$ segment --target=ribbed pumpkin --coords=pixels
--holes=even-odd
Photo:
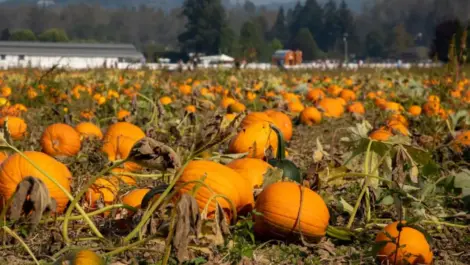
[[[385,128],[380,128],[373,131],[369,134],[369,138],[378,141],[386,141],[390,139],[393,135],[390,131]]]
[[[109,205],[113,203],[115,199],[118,192],[118,188],[110,181],[106,179],[102,178],[98,178],[87,191],[85,197],[86,201],[91,208],[95,208],[97,200],[101,200],[106,204],[104,205]]]
[[[244,127],[231,141],[229,148],[229,152],[234,153],[244,153],[248,152],[248,157],[257,158],[263,158],[265,155],[265,150],[271,147],[275,153],[276,152],[278,145],[276,133],[272,130],[269,123],[265,122],[258,122]]]
[[[144,197],[144,196],[151,190],[147,188],[143,188],[141,189],[135,189],[131,191],[130,191],[124,195],[123,196],[121,200],[123,204],[131,206],[135,208],[140,208],[141,206],[142,201]]]
[[[306,96],[308,100],[315,103],[316,102],[320,100],[325,97],[325,92],[320,88],[316,88],[308,91],[307,96]]]
[[[313,107],[307,107],[301,112],[300,116],[300,120],[302,124],[309,125],[319,124],[320,123],[322,119],[322,115],[320,111],[317,108]]]
[[[272,166],[266,162],[260,159],[254,158],[242,158],[231,161],[227,166],[238,172],[241,176],[251,183],[253,188],[258,188],[262,186],[264,181],[264,175]]]
[[[305,106],[299,101],[292,101],[288,103],[288,108],[290,112],[295,113],[300,113],[303,109],[304,111]]]
[[[145,133],[138,127],[130,123],[126,122],[119,122],[110,126],[107,131],[104,137],[102,151],[106,153],[110,161],[113,161],[127,158],[134,144],[141,139],[145,137]],[[129,171],[137,170],[140,168],[138,165],[132,162],[126,162],[125,166]]]
[[[325,235],[328,225],[330,216],[326,205],[322,198],[315,192],[296,183],[290,182],[278,182],[268,186],[261,192],[256,201],[255,210],[262,215],[255,215],[255,223],[254,228],[257,235],[282,239],[290,237],[294,234],[298,235],[300,230],[305,237],[312,239],[319,239]],[[301,188],[303,196],[301,205]],[[299,225],[295,224],[300,219]]]
[[[356,100],[356,93],[353,91],[349,89],[343,89],[340,94],[340,97],[346,101],[347,102],[353,101]]]
[[[103,138],[103,135],[100,128],[94,124],[90,122],[82,122],[75,126],[75,130],[79,133],[82,139],[93,138],[100,140]]]
[[[4,117],[0,118],[0,127],[3,128],[6,121],[8,120],[8,124],[7,124],[10,135],[13,140],[21,140],[25,137],[27,130],[27,125],[23,119],[18,117],[10,116],[6,117]]]
[[[42,148],[45,153],[55,157],[58,156],[67,156],[67,157],[76,155],[80,150],[81,146],[80,135],[74,128],[69,125],[60,123],[56,123],[51,125],[46,128],[42,135],[41,140],[40,139]]]
[[[78,265],[105,265],[105,261],[98,255],[94,252],[89,250],[81,250],[77,252],[60,259],[55,262],[54,265],[61,265],[65,264]]]
[[[292,122],[288,115],[280,111],[272,110],[268,110],[264,112],[273,120],[275,126],[279,128],[282,132],[284,136],[286,141],[290,141],[293,133]]]
[[[420,231],[410,227],[402,227],[399,240],[399,246],[397,251],[397,244],[399,231],[398,230],[398,220],[385,227],[383,232],[380,232],[377,236],[375,242],[377,243],[386,241],[387,242],[377,254],[377,259],[381,261],[384,264],[392,264],[403,265],[408,264],[412,265],[419,264],[431,264],[433,260],[433,255],[430,246],[425,237]]]
[[[352,113],[361,114],[365,114],[365,109],[362,103],[360,102],[355,102],[348,106],[348,112]]]
[[[13,154],[0,165],[0,202],[3,198],[4,202],[9,199],[16,190],[18,184],[26,177],[30,176],[42,180],[48,189],[51,197],[55,199],[57,203],[57,212],[61,213],[65,208],[69,200],[67,196],[55,184],[42,174],[31,164],[25,159],[18,154]],[[27,151],[23,153],[50,176],[55,179],[68,191],[70,192],[70,183],[72,176],[70,172],[66,166],[43,152]]]
[[[261,122],[274,124],[274,120],[268,116],[269,115],[265,112],[252,112],[245,116],[241,123],[241,127],[246,127],[253,124]]]
[[[192,161],[187,165],[178,181],[178,184],[183,184],[195,180],[200,180],[204,175],[205,177],[204,182],[217,194],[222,194],[229,198],[238,211],[248,211],[252,209],[254,203],[253,190],[249,182],[234,170],[228,167],[212,161],[198,160],[200,161]],[[210,190],[201,185],[196,194],[194,195],[200,209],[202,211],[208,202],[209,198],[214,195]],[[232,215],[230,204],[224,199],[219,197],[216,200],[225,212],[227,217],[231,217]],[[212,216],[216,209],[216,204],[214,200],[208,205],[208,216]],[[196,184],[187,184],[179,191],[182,193],[190,192]]]
[[[0,152],[0,164],[4,162],[9,156],[6,152]]]
[[[344,112],[344,107],[343,102],[335,98],[324,98],[319,102],[317,107],[324,111],[324,116],[329,117],[338,118],[342,116]]]

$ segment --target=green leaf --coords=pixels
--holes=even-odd
[[[431,162],[432,160],[432,158],[430,153],[422,149],[412,146],[404,146],[404,147],[413,160],[415,162],[421,165],[425,165]]]
[[[463,171],[455,175],[454,182],[454,184],[453,182],[455,188],[459,188],[463,189],[466,188],[470,188],[470,171],[468,170],[461,170]]]
[[[353,210],[353,207],[341,197],[340,202],[342,206],[344,211],[350,214],[352,214]]]
[[[392,205],[394,202],[394,200],[392,196],[390,195],[388,195],[384,197],[380,202],[381,205]]]
[[[424,176],[434,176],[439,174],[440,173],[439,170],[440,169],[438,165],[433,161],[431,160],[422,167],[421,172]]]

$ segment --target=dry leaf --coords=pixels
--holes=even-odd
[[[166,171],[168,169],[175,169],[181,166],[180,158],[172,148],[168,146],[163,143],[148,137],[144,137],[133,146],[129,155],[129,160],[135,162],[141,166],[162,171]]]
[[[176,255],[179,262],[183,262],[189,260],[188,246],[191,239],[190,235],[198,236],[201,224],[198,205],[196,201],[193,197],[188,194],[183,194],[181,198],[176,206],[177,216],[176,214],[177,221],[175,229],[175,234],[173,238],[173,246],[176,251]]]
[[[283,170],[279,168],[276,168],[272,167],[274,168],[269,168],[263,176],[263,188],[268,186],[271,184],[281,181],[283,176]]]
[[[29,176],[23,179],[17,186],[16,192],[13,197],[12,204],[10,210],[10,219],[14,221],[18,220],[20,217],[22,212],[24,212],[26,216],[29,216],[31,224],[31,232],[38,225],[45,211],[49,211],[56,212],[56,201],[50,197],[49,191],[43,181]]]
[[[410,172],[410,178],[413,183],[418,183],[418,179],[419,171],[417,166],[415,165],[413,165]]]

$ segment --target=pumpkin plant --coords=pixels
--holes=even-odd
[[[285,158],[285,143],[283,135],[281,131],[275,126],[271,125],[271,128],[275,131],[277,135],[278,145],[276,158],[271,159],[267,162],[272,166],[283,170],[283,179],[289,179],[301,183],[302,180],[299,168],[291,161]]]

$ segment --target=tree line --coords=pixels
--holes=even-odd
[[[145,6],[129,8],[105,8],[96,4],[72,4],[65,6],[40,7],[33,5],[0,5],[0,20],[1,40],[33,40],[63,42],[70,41],[93,42],[126,42],[135,44],[146,56],[150,62],[163,54],[195,52],[210,54],[224,53],[237,58],[244,58],[250,61],[269,61],[273,52],[279,49],[299,49],[303,51],[305,61],[324,58],[343,58],[347,41],[349,58],[396,59],[410,56],[420,58],[436,57],[446,61],[448,47],[454,33],[463,32],[469,18],[470,0],[405,0],[371,1],[365,3],[362,13],[353,13],[344,0],[330,0],[326,1],[308,0],[298,2],[292,8],[273,10],[257,6],[248,0],[241,4],[228,8],[219,0],[185,0],[183,6],[169,11]]]

